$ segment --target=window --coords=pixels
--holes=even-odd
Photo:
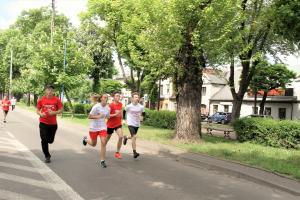
[[[213,105],[213,113],[219,112],[218,111],[218,105]]]
[[[224,105],[224,112],[229,112],[229,105]]]
[[[206,96],[206,87],[202,87],[202,96]]]
[[[258,107],[252,107],[252,114],[258,114]]]
[[[170,84],[167,84],[166,86],[167,90],[167,94],[170,94]]]
[[[279,108],[279,119],[286,119],[286,108]]]
[[[160,85],[160,96],[163,96],[164,92],[163,94],[163,85]]]
[[[265,114],[266,115],[271,115],[271,107],[265,107],[265,112],[264,110]]]

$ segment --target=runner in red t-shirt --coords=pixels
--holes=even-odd
[[[3,111],[4,115],[4,119],[3,122],[6,123],[6,118],[9,111],[9,107],[11,104],[12,103],[8,100],[7,96],[4,96],[3,101],[2,99],[1,104]]]
[[[52,161],[50,159],[51,157],[49,150],[48,144],[52,144],[54,141],[55,136],[57,128],[57,124],[56,115],[62,113],[63,109],[63,107],[62,103],[58,97],[54,96],[54,88],[52,85],[48,85],[45,90],[45,96],[41,97],[38,101],[37,106],[37,113],[40,117],[39,119],[40,123],[39,125],[42,149],[45,156],[45,162],[48,163]]]
[[[119,159],[122,159],[120,151],[122,143],[123,138],[122,125],[122,104],[120,101],[120,93],[116,92],[115,94],[114,92],[114,98],[113,102],[109,105],[110,107],[110,117],[107,122],[107,134],[108,132],[107,143],[115,130],[118,135],[118,137],[117,150],[115,154],[115,157]]]

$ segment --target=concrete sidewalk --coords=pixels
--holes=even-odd
[[[244,179],[266,186],[289,193],[293,195],[300,196],[300,182],[283,175],[273,173],[266,170],[255,167],[248,166],[240,163],[226,160],[224,160],[202,154],[195,153],[191,153],[181,149],[172,146],[160,144],[161,143],[146,140],[138,139],[137,146],[139,151],[143,154],[152,154],[175,160],[182,163],[186,165],[191,165],[194,167],[203,168],[207,169],[228,175]],[[87,131],[88,127],[82,125],[59,119],[59,127],[66,129],[74,130],[79,131]],[[33,118],[37,118],[36,114],[25,109],[19,108],[19,112],[26,112],[26,115]],[[116,143],[115,133],[112,138],[110,143]],[[300,171],[300,165],[299,168]]]

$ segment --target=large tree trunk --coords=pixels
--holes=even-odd
[[[202,71],[205,66],[205,59],[202,53],[198,59],[193,55],[194,49],[191,40],[191,33],[189,29],[185,36],[186,40],[181,48],[178,60],[178,62],[182,68],[183,73],[178,79],[178,83],[177,87],[178,91],[177,98],[176,126],[176,138],[187,141],[197,141],[202,137],[201,132],[201,94],[203,81],[202,80]]]
[[[262,100],[260,104],[260,109],[259,114],[262,115],[264,114],[264,107],[266,100],[268,92],[264,91],[264,94]]]

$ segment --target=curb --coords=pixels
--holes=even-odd
[[[159,145],[165,147],[158,150],[150,147],[151,145],[144,146],[140,143],[144,148],[158,153],[158,155],[165,156],[183,164],[189,164],[195,167],[199,167],[214,171],[220,172],[233,177],[240,178],[265,186],[285,192],[296,196],[300,196],[300,183],[295,180],[283,175],[274,173],[267,170],[258,168],[232,161],[220,159],[215,157],[203,154],[192,153],[188,152],[184,152],[185,155],[174,153],[168,148],[168,145]],[[212,159],[215,163],[208,161]],[[268,180],[267,176],[272,177]],[[292,187],[288,187],[289,183]],[[279,181],[283,184],[278,184]],[[238,170],[239,167],[242,170]],[[251,173],[247,173],[248,170]],[[146,139],[142,141],[147,141]],[[225,166],[228,165],[228,167]]]

